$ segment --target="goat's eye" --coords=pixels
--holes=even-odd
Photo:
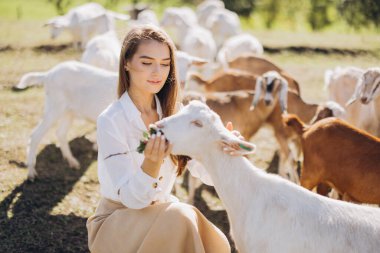
[[[203,127],[203,126],[202,122],[198,120],[193,120],[195,121],[191,121],[191,124],[195,125],[197,127]]]

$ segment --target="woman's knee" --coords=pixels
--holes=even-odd
[[[191,223],[196,222],[197,218],[196,217],[195,207],[192,206],[184,203],[171,203],[165,211],[165,216],[174,223]]]

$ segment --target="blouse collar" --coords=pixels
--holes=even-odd
[[[137,108],[135,104],[134,104],[127,91],[125,91],[119,100],[124,111],[126,118],[127,116],[128,121],[132,121],[141,118],[141,113]],[[162,108],[159,99],[157,95],[154,95],[156,106],[156,110],[159,116],[160,121],[162,118]]]

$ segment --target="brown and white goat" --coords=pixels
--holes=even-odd
[[[300,88],[298,82],[288,73],[269,60],[265,58],[253,55],[246,54],[248,55],[241,56],[229,62],[229,67],[233,69],[237,69],[241,70],[257,75],[262,75],[269,71],[275,71],[279,73],[288,83],[290,89],[294,89],[297,94],[300,94]]]
[[[275,71],[269,71],[257,79],[255,94],[251,107],[251,110],[256,110],[257,104],[261,101],[262,96],[264,96],[265,105],[272,106],[272,104],[276,104],[271,114],[267,119],[267,122],[273,127],[275,136],[280,146],[280,164],[284,165],[280,167],[280,175],[284,176],[288,173],[291,180],[296,182],[298,181],[298,177],[294,169],[284,167],[287,162],[291,164],[299,160],[300,152],[300,143],[288,129],[284,128],[281,115],[285,112],[297,114],[304,122],[311,122],[324,116],[337,116],[344,113],[344,109],[334,102],[330,102],[318,104],[311,104],[304,102],[300,95],[290,91],[287,91],[287,81]],[[296,155],[292,154],[289,147],[289,141],[293,141],[296,147]],[[326,114],[326,110],[331,113]]]
[[[208,80],[203,79],[201,76],[195,73],[192,73],[189,78],[189,84],[187,88],[189,90],[196,90],[206,92],[219,92],[240,90],[244,90],[255,89],[255,85],[257,81],[257,78],[260,78],[260,75],[250,73],[245,71],[233,69],[229,69],[227,70],[218,72],[218,73]],[[291,82],[288,89],[298,93],[299,87],[293,82]],[[196,85],[192,85],[194,81]]]
[[[295,132],[299,136],[301,140],[304,159],[302,168],[300,181],[302,186],[310,190],[321,183],[326,183],[343,196],[343,199],[358,202],[376,204],[380,204],[380,139],[369,134],[339,119],[333,118],[328,118],[321,120],[310,126],[306,126],[296,115],[284,115],[284,123]]]

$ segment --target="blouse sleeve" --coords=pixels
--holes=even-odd
[[[126,135],[120,133],[120,130],[113,121],[105,117],[99,117],[97,123],[97,131],[98,153],[99,151],[98,159],[102,159],[104,165],[101,169],[106,170],[103,174],[107,175],[112,183],[112,188],[114,189],[123,205],[133,209],[140,209],[150,205],[157,193],[162,190],[158,187],[159,180],[150,176],[144,172],[140,167],[136,168],[136,165],[130,152],[134,152],[122,137]]]

